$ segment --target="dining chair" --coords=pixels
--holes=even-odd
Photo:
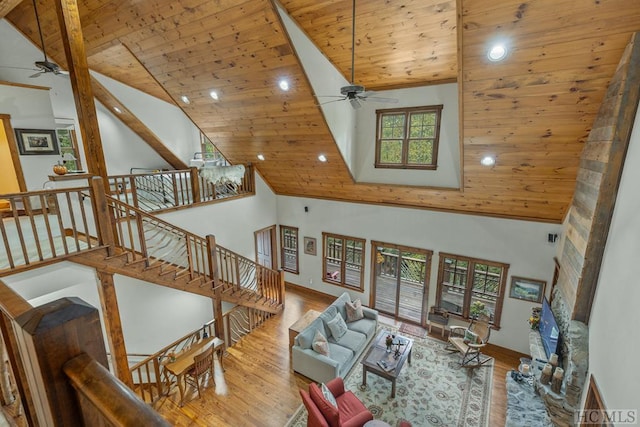
[[[201,378],[205,377],[206,373],[209,372],[210,376],[210,381],[214,381],[213,359],[214,353],[214,347],[212,344],[204,351],[194,357],[194,366],[184,375],[185,385],[190,385],[196,387],[199,399],[201,397],[200,386]]]

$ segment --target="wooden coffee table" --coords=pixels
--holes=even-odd
[[[411,355],[413,340],[409,338],[395,334],[394,342],[403,344],[399,348],[400,354],[396,359],[394,355],[396,346],[393,346],[391,352],[387,354],[385,341],[387,335],[393,334],[387,330],[382,329],[374,339],[369,349],[361,361],[363,368],[363,380],[362,385],[366,387],[367,372],[371,372],[392,382],[391,398],[395,398],[396,386],[396,380],[399,376],[405,361],[411,362]],[[383,369],[379,364],[379,361],[383,361],[394,368],[388,370]]]

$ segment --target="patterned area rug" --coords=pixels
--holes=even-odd
[[[401,334],[410,335],[411,338],[416,337],[423,338],[427,337],[428,331],[419,326],[411,324],[405,323],[400,324],[399,333]]]
[[[400,419],[405,419],[411,422],[414,427],[429,426],[454,426],[461,427],[488,426],[493,367],[491,362],[475,369],[461,368],[459,364],[460,355],[445,350],[446,343],[426,337],[414,339],[411,365],[405,364],[397,381],[396,398],[390,399],[391,383],[371,373],[367,374],[367,388],[362,387],[362,366],[357,362],[346,378],[344,387],[354,392],[373,414],[375,419],[384,421],[395,427]],[[307,412],[302,404],[287,425],[291,427],[306,427]]]

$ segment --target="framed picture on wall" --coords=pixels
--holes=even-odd
[[[304,237],[304,253],[306,254],[313,255],[317,255],[316,240],[316,238],[308,237]]]
[[[512,298],[539,303],[541,303],[543,298],[546,284],[546,282],[541,280],[524,278],[520,277],[512,276],[510,292],[509,296]]]
[[[55,130],[29,129],[15,129],[16,132],[18,148],[21,155],[59,155],[59,150]]]

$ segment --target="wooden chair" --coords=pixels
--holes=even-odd
[[[482,360],[481,355],[481,349],[488,343],[491,329],[489,322],[490,320],[489,316],[483,314],[478,316],[477,320],[473,320],[467,328],[459,326],[451,326],[449,339],[446,349],[452,352],[459,352],[462,356],[460,364],[464,367],[471,368],[480,366],[492,359],[488,357]]]
[[[201,378],[205,376],[208,371],[210,374],[210,380],[214,382],[214,366],[213,362],[214,352],[214,346],[212,345],[201,353],[195,356],[194,357],[194,367],[191,369],[184,375],[185,385],[190,385],[196,387],[199,399],[201,397],[200,386]]]

